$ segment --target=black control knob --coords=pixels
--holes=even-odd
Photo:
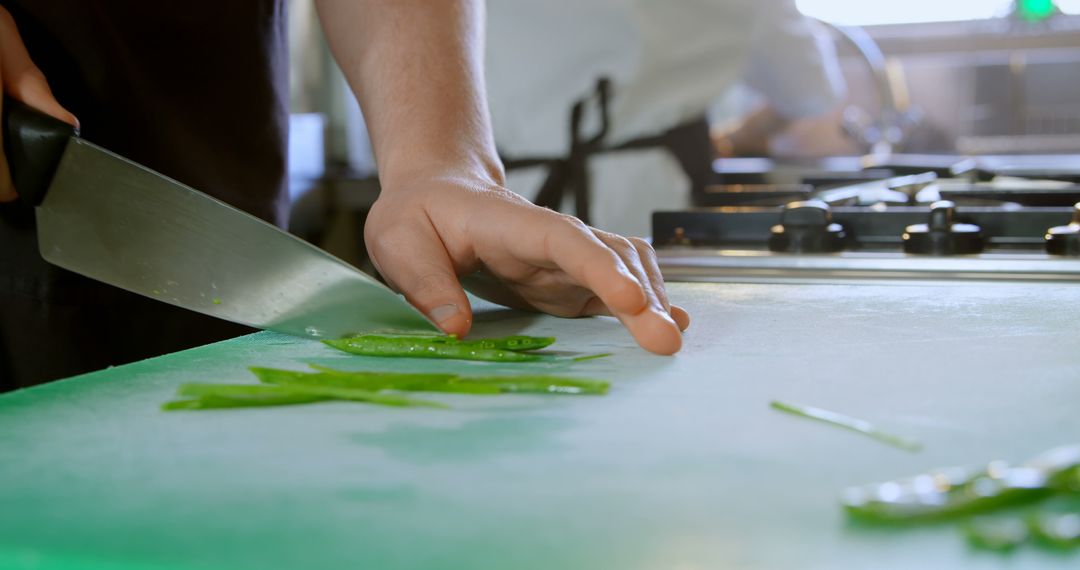
[[[1045,236],[1046,242],[1046,249],[1049,254],[1080,257],[1080,203],[1077,203],[1074,207],[1073,217],[1070,223],[1066,225],[1053,227],[1049,228]]]
[[[972,254],[981,252],[984,248],[984,240],[980,226],[954,222],[956,206],[952,201],[943,200],[932,203],[929,224],[915,224],[907,226],[902,236],[905,252],[913,254],[943,255]]]
[[[835,252],[843,249],[847,238],[844,228],[839,224],[833,223],[829,206],[824,202],[817,200],[789,202],[781,213],[781,223],[773,226],[770,231],[769,250],[778,252],[805,253]]]

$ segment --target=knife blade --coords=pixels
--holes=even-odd
[[[403,298],[368,275],[328,253],[260,219],[81,138],[75,128],[13,100],[5,98],[3,116],[4,148],[18,195],[35,207],[40,254],[50,263],[88,277],[169,304],[249,326],[298,336],[333,338],[367,332],[439,333],[439,329]]]

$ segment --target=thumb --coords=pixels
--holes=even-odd
[[[372,260],[379,271],[395,289],[403,293],[409,302],[432,320],[446,333],[464,336],[469,332],[472,322],[472,313],[469,301],[455,273],[449,255],[433,230],[429,229],[398,240],[389,239],[385,240],[376,239],[371,252]]]
[[[15,21],[7,11],[0,6],[0,84],[3,94],[18,100],[40,111],[75,126],[79,125],[75,116],[64,108],[55,98],[44,75],[33,62],[18,32]]]
[[[78,127],[78,122],[75,116],[62,107],[55,99],[42,72],[34,65],[19,35],[14,18],[0,5],[0,113],[2,113],[3,96],[8,96],[23,102],[36,109]],[[10,171],[6,159],[0,150],[0,202],[7,202],[17,198],[10,176]],[[0,143],[2,143],[2,133],[0,133]]]

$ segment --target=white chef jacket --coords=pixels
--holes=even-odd
[[[569,112],[573,103],[593,93],[598,77],[610,78],[612,85],[608,146],[661,132],[703,116],[707,108],[727,90],[742,81],[761,93],[781,115],[792,119],[824,113],[838,100],[843,83],[830,46],[789,0],[488,0],[486,61],[488,92],[497,146],[508,157],[565,155],[569,145]],[[689,197],[688,179],[667,151],[660,149],[594,157],[589,164],[593,179],[593,221],[596,226],[626,234],[648,235],[650,211],[686,207]],[[541,173],[512,173],[508,186],[528,197],[534,196]]]

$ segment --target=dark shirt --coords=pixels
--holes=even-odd
[[[163,3],[140,0],[0,0],[14,17],[32,59],[44,73],[58,101],[79,118],[84,138],[272,222],[282,225],[286,218],[285,160],[288,115],[287,54],[284,0],[193,0]],[[21,203],[0,204],[0,390],[20,387],[206,343],[245,332],[243,328],[126,293],[48,265],[37,255],[32,210]]]

